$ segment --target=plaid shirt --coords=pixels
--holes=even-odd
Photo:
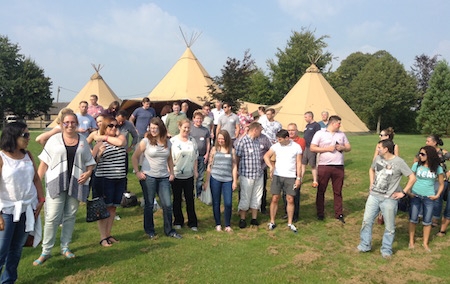
[[[256,179],[260,177],[263,173],[261,165],[261,161],[262,159],[260,147],[260,142],[258,138],[253,139],[246,135],[240,139],[235,149],[236,155],[240,157],[239,168],[239,175],[243,176],[250,179]]]

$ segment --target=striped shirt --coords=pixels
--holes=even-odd
[[[97,166],[95,173],[95,177],[102,177],[112,179],[120,179],[126,177],[127,171],[125,165],[125,159],[127,154],[125,148],[112,145],[106,142],[102,142],[106,145],[106,148],[99,160]]]
[[[211,176],[218,181],[223,182],[228,182],[233,180],[232,175],[233,162],[232,155],[233,154],[229,153],[216,152],[213,159],[213,163],[211,166]]]

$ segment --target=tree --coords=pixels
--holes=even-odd
[[[426,92],[427,92],[428,88],[429,81],[436,65],[438,60],[438,55],[434,55],[431,59],[428,55],[423,54],[419,56],[415,56],[415,61],[411,70],[412,75],[416,78],[419,95],[417,102],[416,110],[420,110],[422,101]]]
[[[422,133],[443,135],[450,133],[449,121],[450,115],[450,110],[448,103],[450,100],[450,67],[447,62],[444,60],[438,62],[430,79],[429,86],[425,95],[424,96],[417,120],[418,127]]]
[[[51,84],[51,80],[44,75],[44,71],[31,59],[19,54],[20,48],[17,44],[12,44],[7,37],[0,36],[0,118],[2,118],[5,112],[11,112],[22,118],[26,116],[36,117],[42,113],[46,113],[52,105],[52,99],[50,91]]]
[[[337,93],[341,96],[344,101],[350,101],[352,94],[349,92],[350,84],[366,65],[373,57],[373,54],[358,52],[354,53],[350,54],[347,58],[342,61],[340,66],[333,72],[328,76],[329,83],[333,86]]]
[[[402,64],[386,51],[379,51],[374,54],[372,59],[367,63],[350,84],[350,91],[351,97],[347,102],[349,105],[366,124],[371,129],[376,129],[378,133],[381,128],[391,126],[400,131],[411,131],[410,127],[415,127],[413,108],[417,98],[416,83],[413,77],[406,72]]]
[[[279,48],[276,54],[277,62],[270,60],[267,61],[268,66],[271,71],[270,75],[276,96],[276,102],[279,102],[297,82],[305,72],[307,68],[311,65],[312,61],[316,61],[315,63],[321,71],[327,64],[331,62],[332,56],[330,52],[325,52],[324,50],[327,46],[325,40],[329,36],[323,36],[316,38],[313,31],[311,31],[303,27],[300,32],[293,31],[285,49],[283,51]]]
[[[230,103],[236,110],[239,106],[239,101],[248,96],[248,92],[251,84],[251,76],[255,73],[257,69],[254,61],[251,57],[249,50],[246,50],[242,61],[235,58],[228,57],[225,65],[221,70],[222,75],[211,78],[216,85],[221,89],[219,90],[213,85],[208,86],[208,91],[212,98],[218,100]]]
[[[250,77],[250,81],[249,89],[245,97],[243,97],[243,100],[246,101],[259,104],[270,105],[274,104],[278,102],[274,96],[273,87],[271,83],[270,78],[265,74],[263,70],[257,69]]]

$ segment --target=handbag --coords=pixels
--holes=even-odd
[[[410,204],[410,197],[409,195],[405,195],[405,196],[398,200],[398,210],[402,211],[403,212],[409,212]]]
[[[24,245],[24,247],[32,247],[34,242],[34,235],[29,234],[26,241]]]
[[[210,188],[209,183],[206,188],[202,193],[200,197],[200,200],[207,205],[212,205],[212,197]]]
[[[129,192],[125,192],[122,197],[121,204],[122,207],[124,208],[133,207],[138,205],[138,201],[137,196],[133,193]]]
[[[105,203],[103,198],[99,197],[95,198],[91,199],[93,200],[87,200],[86,207],[87,214],[86,217],[86,222],[92,222],[96,221],[110,217],[110,214]]]

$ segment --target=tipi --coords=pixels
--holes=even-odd
[[[322,111],[328,111],[330,115],[337,115],[341,117],[342,121],[341,131],[358,133],[369,132],[369,130],[366,126],[325,79],[316,65],[312,64],[306,71],[306,72],[294,86],[280,102],[271,107],[279,110],[274,119],[279,121],[285,129],[289,123],[293,122],[297,124],[299,130],[302,131],[305,127],[306,123],[304,119],[304,113],[307,111],[313,111],[315,121],[320,121]]]
[[[114,92],[103,79],[99,72],[102,68],[100,65],[96,66],[92,64],[95,72],[90,78],[90,79],[86,84],[81,90],[72,100],[66,107],[72,109],[75,113],[79,112],[79,104],[81,101],[85,101],[89,102],[90,95],[95,94],[98,96],[98,104],[104,107],[105,109],[108,108],[109,104],[114,101],[121,103],[121,101]],[[56,126],[56,119],[47,127],[52,128]]]
[[[200,34],[192,34],[190,40],[187,40],[183,32],[182,33],[186,46],[186,50],[181,56],[175,64],[149,94],[152,105],[158,113],[164,105],[169,104],[175,101],[186,102],[190,105],[189,109],[188,116],[192,115],[192,112],[202,106],[205,101],[211,101],[211,97],[208,92],[208,86],[214,84],[208,73],[193,53],[191,47]],[[137,99],[124,102],[121,107],[125,109],[131,110],[140,105],[141,99]]]

